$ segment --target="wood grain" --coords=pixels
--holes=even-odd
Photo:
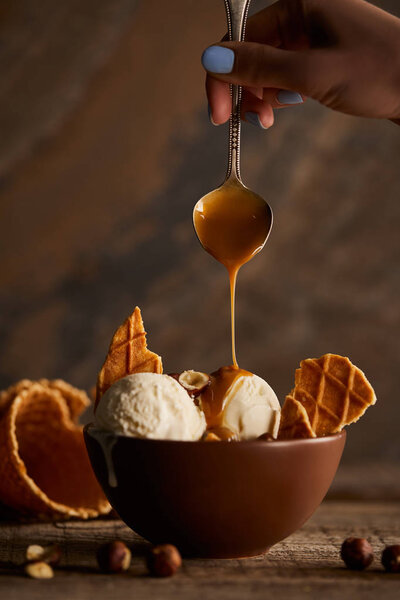
[[[0,524],[0,559],[1,563],[0,592],[7,600],[40,600],[47,598],[105,599],[111,596],[116,600],[156,598],[160,600],[203,597],[216,599],[277,598],[293,599],[314,598],[335,599],[360,598],[368,599],[384,598],[388,600],[398,598],[400,575],[386,575],[380,564],[380,554],[385,544],[398,543],[400,536],[400,508],[398,503],[339,503],[325,502],[315,515],[302,529],[271,549],[267,555],[251,559],[233,560],[207,560],[185,559],[181,572],[172,579],[160,580],[148,577],[143,558],[149,545],[118,521],[101,521],[22,525]],[[63,561],[53,580],[32,581],[19,574],[14,565],[23,562],[25,548],[30,543],[59,543],[63,550]],[[119,538],[133,548],[133,562],[130,571],[120,576],[99,574],[95,559],[95,552],[99,544]],[[375,561],[368,571],[360,573],[347,570],[339,557],[340,547],[344,538],[351,535],[368,537],[375,551]]]

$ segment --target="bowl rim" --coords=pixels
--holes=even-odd
[[[89,430],[97,432],[101,435],[114,438],[117,440],[121,438],[131,440],[145,444],[151,444],[155,442],[170,446],[185,445],[191,447],[195,445],[207,447],[228,447],[245,446],[247,447],[254,446],[266,448],[287,447],[285,446],[295,447],[313,444],[321,444],[331,443],[339,439],[346,439],[346,429],[336,433],[313,438],[286,440],[276,440],[269,442],[265,442],[257,439],[253,440],[227,441],[222,440],[217,443],[206,443],[202,440],[191,441],[173,440],[164,439],[142,438],[118,433],[96,427],[93,422],[84,425],[83,430],[85,434],[89,434]]]

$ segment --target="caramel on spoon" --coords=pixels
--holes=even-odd
[[[230,282],[232,358],[234,367],[238,368],[235,349],[235,290],[237,274],[241,266],[247,262],[261,250],[267,241],[273,222],[272,210],[266,201],[243,184],[240,174],[240,111],[242,88],[232,84],[232,111],[229,124],[229,142],[228,165],[225,181],[222,186],[202,197],[195,206],[193,212],[193,223],[198,238],[204,249],[227,268]],[[229,41],[243,41],[247,16],[250,0],[225,0],[229,37]]]

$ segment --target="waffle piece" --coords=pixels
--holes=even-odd
[[[374,390],[366,378],[363,372],[352,364],[348,358],[333,354],[326,354],[318,359],[305,359],[300,364],[300,368],[296,370],[295,381],[295,388],[292,393],[293,397],[301,403],[307,412],[311,426],[317,436],[321,436],[340,432],[344,426],[357,421],[364,413],[368,407],[376,402]]]
[[[109,513],[110,507],[93,473],[87,454],[81,428],[77,423],[79,415],[90,402],[86,394],[61,380],[33,382],[28,380],[22,380],[0,394],[0,501],[20,513],[38,518],[59,519],[74,517],[87,518]]]
[[[147,349],[146,336],[140,309],[137,306],[131,316],[118,328],[113,337],[104,363],[98,376],[97,383],[95,409],[103,393],[114,383],[118,380],[130,374],[143,372],[162,373],[162,361],[161,357]]]
[[[281,414],[280,425],[278,433],[278,440],[303,439],[312,438],[316,437],[315,433],[312,428],[305,408],[295,399],[292,396],[288,395],[282,408]]]

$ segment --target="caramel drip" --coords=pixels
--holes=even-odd
[[[215,258],[226,267],[229,275],[230,286],[232,362],[234,367],[238,367],[235,348],[235,289],[237,276],[239,269],[262,249],[268,235],[271,221],[268,207],[262,198],[236,182],[230,182],[203,197],[196,206],[194,217],[194,225],[199,239],[205,249]]]
[[[222,367],[210,375],[210,385],[201,393],[201,400],[202,408],[204,412],[208,429],[219,428],[222,424],[223,406],[223,402],[227,392],[230,387],[239,377],[252,375],[248,371],[241,369],[233,365]]]
[[[235,332],[235,296],[236,284],[237,276],[239,268],[228,269],[229,280],[230,286],[230,297],[231,319],[231,342],[232,360],[234,368],[238,368],[238,365],[236,355]]]

